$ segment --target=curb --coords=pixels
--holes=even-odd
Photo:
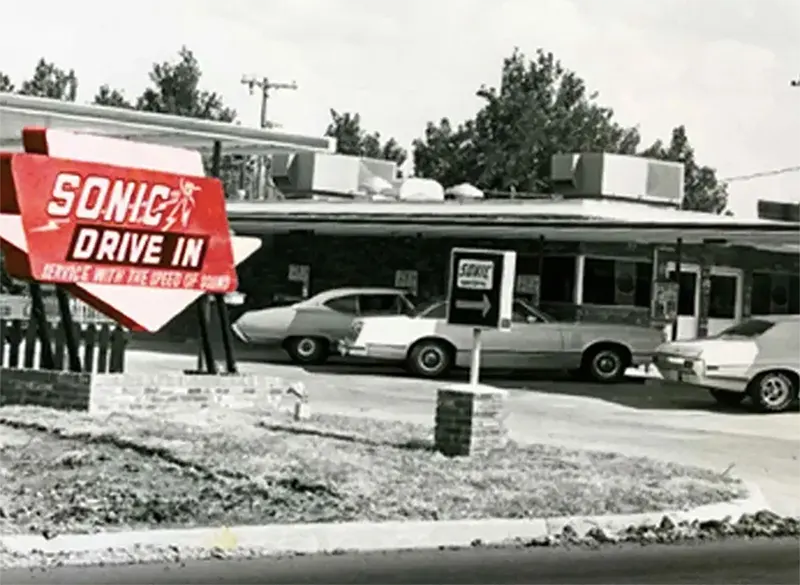
[[[560,533],[568,523],[580,534],[597,527],[612,533],[626,529],[629,525],[658,524],[666,515],[675,522],[719,520],[728,516],[736,519],[743,514],[753,514],[769,507],[759,487],[746,483],[749,496],[745,498],[683,510],[621,515],[562,517],[523,520],[507,519],[444,521],[414,521],[371,523],[360,522],[199,528],[61,535],[51,539],[38,535],[0,535],[0,549],[24,555],[36,553],[67,554],[100,552],[116,549],[156,548],[161,549],[256,549],[264,556],[291,553],[309,554],[339,551],[381,551],[470,546],[479,541],[483,544],[498,544],[515,539],[537,539]]]

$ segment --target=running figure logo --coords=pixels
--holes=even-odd
[[[202,188],[189,180],[181,178],[179,182],[179,188],[171,191],[169,199],[161,203],[156,207],[155,212],[164,212],[169,210],[165,217],[161,231],[169,231],[179,220],[181,229],[186,229],[196,204],[194,194]]]

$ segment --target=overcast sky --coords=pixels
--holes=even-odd
[[[106,82],[134,97],[144,88],[152,62],[173,59],[183,43],[194,51],[203,67],[205,86],[221,92],[246,124],[257,124],[259,102],[239,82],[243,73],[265,75],[280,81],[297,80],[299,91],[277,93],[270,101],[270,118],[292,131],[321,135],[328,123],[330,108],[361,113],[365,126],[397,139],[406,146],[423,131],[426,121],[447,116],[457,121],[472,116],[480,104],[473,92],[483,83],[497,84],[502,60],[517,46],[530,55],[538,46],[552,51],[570,68],[576,70],[626,124],[638,124],[646,141],[667,136],[672,127],[685,122],[700,162],[716,167],[721,178],[800,165],[800,89],[789,88],[789,81],[800,76],[800,0],[404,0],[400,2],[373,0],[141,0],[134,3],[92,0],[4,2],[0,40],[0,68],[17,82],[29,76],[41,55],[79,73],[81,102],[91,100],[98,86]],[[738,215],[754,215],[756,198],[800,200],[800,172],[731,185],[731,206]]]

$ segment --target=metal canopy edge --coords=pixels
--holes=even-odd
[[[26,126],[40,126],[138,140],[209,151],[215,141],[221,142],[225,153],[255,154],[276,151],[290,151],[297,150],[333,152],[336,146],[335,140],[327,137],[305,135],[270,129],[253,128],[228,123],[96,105],[88,105],[43,98],[0,92],[0,148],[7,148],[19,145],[21,129]]]

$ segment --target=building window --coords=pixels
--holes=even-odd
[[[697,285],[698,275],[693,272],[680,272],[679,288],[678,309],[678,315],[683,316],[697,316]]]
[[[583,304],[633,306],[649,307],[651,302],[652,278],[652,263],[586,257],[585,262],[583,288]]]
[[[715,275],[710,275],[709,306],[708,317],[718,319],[736,319],[736,309],[737,287],[738,277],[727,275]]]
[[[761,315],[800,314],[800,276],[796,275],[777,273],[754,272],[751,296],[751,315]]]
[[[542,273],[540,283],[540,300],[546,302],[557,302],[570,303],[574,301],[576,258],[569,256],[544,256],[542,264]]]

